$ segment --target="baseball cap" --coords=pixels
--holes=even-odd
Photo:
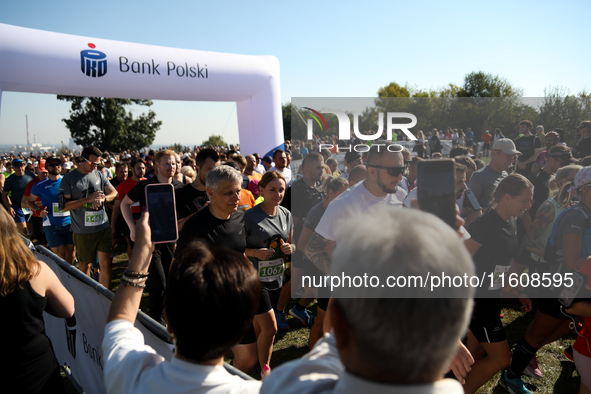
[[[20,165],[22,163],[23,163],[25,162],[21,159],[14,159],[12,162],[13,166]]]
[[[263,157],[262,161],[266,162],[270,164],[274,161],[273,160],[271,156],[267,156]]]
[[[46,159],[46,165],[50,164],[52,162],[59,162],[59,164],[63,164],[60,158],[56,157],[50,157]]]
[[[571,192],[589,183],[591,183],[591,166],[587,166],[589,167],[585,167],[578,172],[575,177],[574,182],[574,186],[567,191]]]
[[[502,138],[497,140],[494,144],[492,149],[495,150],[501,150],[505,153],[511,155],[515,154],[519,156],[523,155],[522,154],[521,152],[517,150],[514,143],[511,139],[507,138]]]

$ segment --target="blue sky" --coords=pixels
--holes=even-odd
[[[591,1],[567,1],[559,3],[547,1],[493,2],[455,1],[368,1],[279,2],[119,1],[105,0],[101,2],[65,1],[54,2],[18,0],[0,2],[0,23],[70,34],[171,47],[253,55],[274,55],[280,60],[282,103],[295,97],[374,97],[379,88],[393,81],[425,89],[443,87],[449,83],[462,84],[464,75],[480,70],[507,78],[510,83],[522,89],[527,97],[543,96],[545,87],[562,86],[575,94],[585,89],[591,92],[591,55],[587,49],[589,34],[585,17],[591,14]],[[199,144],[211,134],[221,134],[229,142],[238,142],[236,111],[234,103],[209,103],[156,101],[152,108],[163,123],[154,143]],[[51,143],[67,142],[69,133],[60,119],[68,117],[69,105],[50,95],[3,92],[0,116],[0,143],[26,144],[25,115],[28,115],[31,141]]]

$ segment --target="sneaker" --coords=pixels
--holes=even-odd
[[[544,375],[539,368],[538,360],[537,359],[537,355],[532,358],[532,359],[526,368],[524,372],[524,374],[534,378],[539,379],[544,377]]]
[[[522,380],[518,378],[514,379],[509,379],[507,376],[507,371],[503,371],[499,383],[500,385],[511,394],[534,394],[526,388]]]
[[[564,353],[565,356],[569,359],[574,362],[573,349],[573,347],[572,346],[568,346],[570,347],[565,348]]]
[[[279,313],[277,312],[275,312],[276,321],[277,323],[277,327],[280,329],[288,329],[291,327],[290,326],[286,321],[286,319],[285,312],[283,311]]]
[[[297,310],[295,306],[289,310],[289,314],[293,317],[297,319],[301,322],[306,326],[308,327],[312,327],[314,321],[314,317],[310,311],[306,308],[300,311]]]

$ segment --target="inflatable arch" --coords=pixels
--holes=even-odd
[[[222,101],[236,101],[241,153],[246,154],[258,152],[263,155],[284,147],[278,59],[272,56],[254,56],[230,54],[171,48],[77,36],[0,24],[0,106],[2,91],[42,93],[62,95],[161,100]]]

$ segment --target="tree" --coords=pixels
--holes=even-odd
[[[457,94],[458,97],[519,97],[523,95],[523,93],[521,89],[513,87],[506,79],[499,76],[498,75],[494,76],[491,74],[480,71],[467,74],[464,78],[464,86]]]
[[[208,139],[202,143],[202,145],[207,147],[216,146],[227,146],[227,145],[224,141],[222,136],[218,135],[211,135]]]
[[[139,150],[152,144],[157,130],[161,127],[162,122],[155,120],[156,115],[153,111],[149,110],[147,115],[142,113],[139,117],[135,118],[131,112],[126,111],[125,107],[133,104],[150,107],[153,103],[149,100],[123,99],[92,97],[64,96],[58,95],[57,99],[71,102],[70,118],[62,120],[70,131],[75,143],[84,146],[93,145],[104,151]]]

